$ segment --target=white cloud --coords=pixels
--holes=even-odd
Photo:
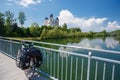
[[[42,0],[9,0],[7,1],[15,3],[24,7],[27,7],[32,4],[37,4],[42,2]]]
[[[106,30],[108,31],[112,31],[115,30],[120,29],[120,24],[116,21],[112,21],[114,22],[108,22]]]
[[[91,17],[87,19],[83,18],[80,18],[75,16],[68,10],[61,10],[58,17],[59,17],[60,21],[60,25],[65,24],[63,23],[67,23],[69,27],[79,27],[83,30],[81,31],[97,31],[102,29],[102,27],[101,27],[105,20],[106,22],[107,18],[99,18]]]

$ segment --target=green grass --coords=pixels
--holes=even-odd
[[[9,37],[9,39],[16,40],[35,40],[40,41],[42,39],[39,37]]]

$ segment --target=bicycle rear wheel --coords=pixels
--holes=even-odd
[[[34,60],[32,58],[30,61],[30,67],[29,68],[25,70],[25,74],[28,79],[31,80],[32,80],[34,76],[35,70]]]

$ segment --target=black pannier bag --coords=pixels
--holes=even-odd
[[[17,67],[21,68],[23,70],[28,69],[30,66],[30,61],[32,57],[34,60],[35,65],[34,63],[35,67],[40,67],[40,65],[41,65],[43,61],[43,57],[41,51],[33,47],[34,48],[25,48],[18,50],[18,52],[16,62]]]
[[[35,68],[36,67],[40,67],[40,65],[41,65],[43,61],[43,57],[41,51],[40,50],[33,47],[33,49],[32,47],[29,51],[29,55],[32,57],[34,57]]]
[[[30,66],[30,56],[28,55],[29,53],[27,48],[22,49],[24,50],[18,50],[18,55],[17,56],[16,63],[17,67],[21,68],[23,70],[28,69]]]

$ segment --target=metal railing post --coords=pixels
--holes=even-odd
[[[68,72],[67,73],[68,69],[68,57],[66,57],[66,80],[67,80],[67,76]]]
[[[81,79],[79,80],[83,80],[83,75],[84,63],[84,58],[82,58],[81,70]]]
[[[12,57],[12,40],[8,41],[10,42],[10,54]]]
[[[115,68],[115,64],[113,64],[112,71],[112,80],[114,80]]]
[[[90,50],[88,54],[89,55],[88,60],[87,73],[87,80],[89,80],[90,74],[90,68],[91,56],[92,52]]]
[[[0,51],[1,49],[1,36],[0,38]]]
[[[59,53],[58,55],[58,66],[57,75],[58,80],[59,78]]]

